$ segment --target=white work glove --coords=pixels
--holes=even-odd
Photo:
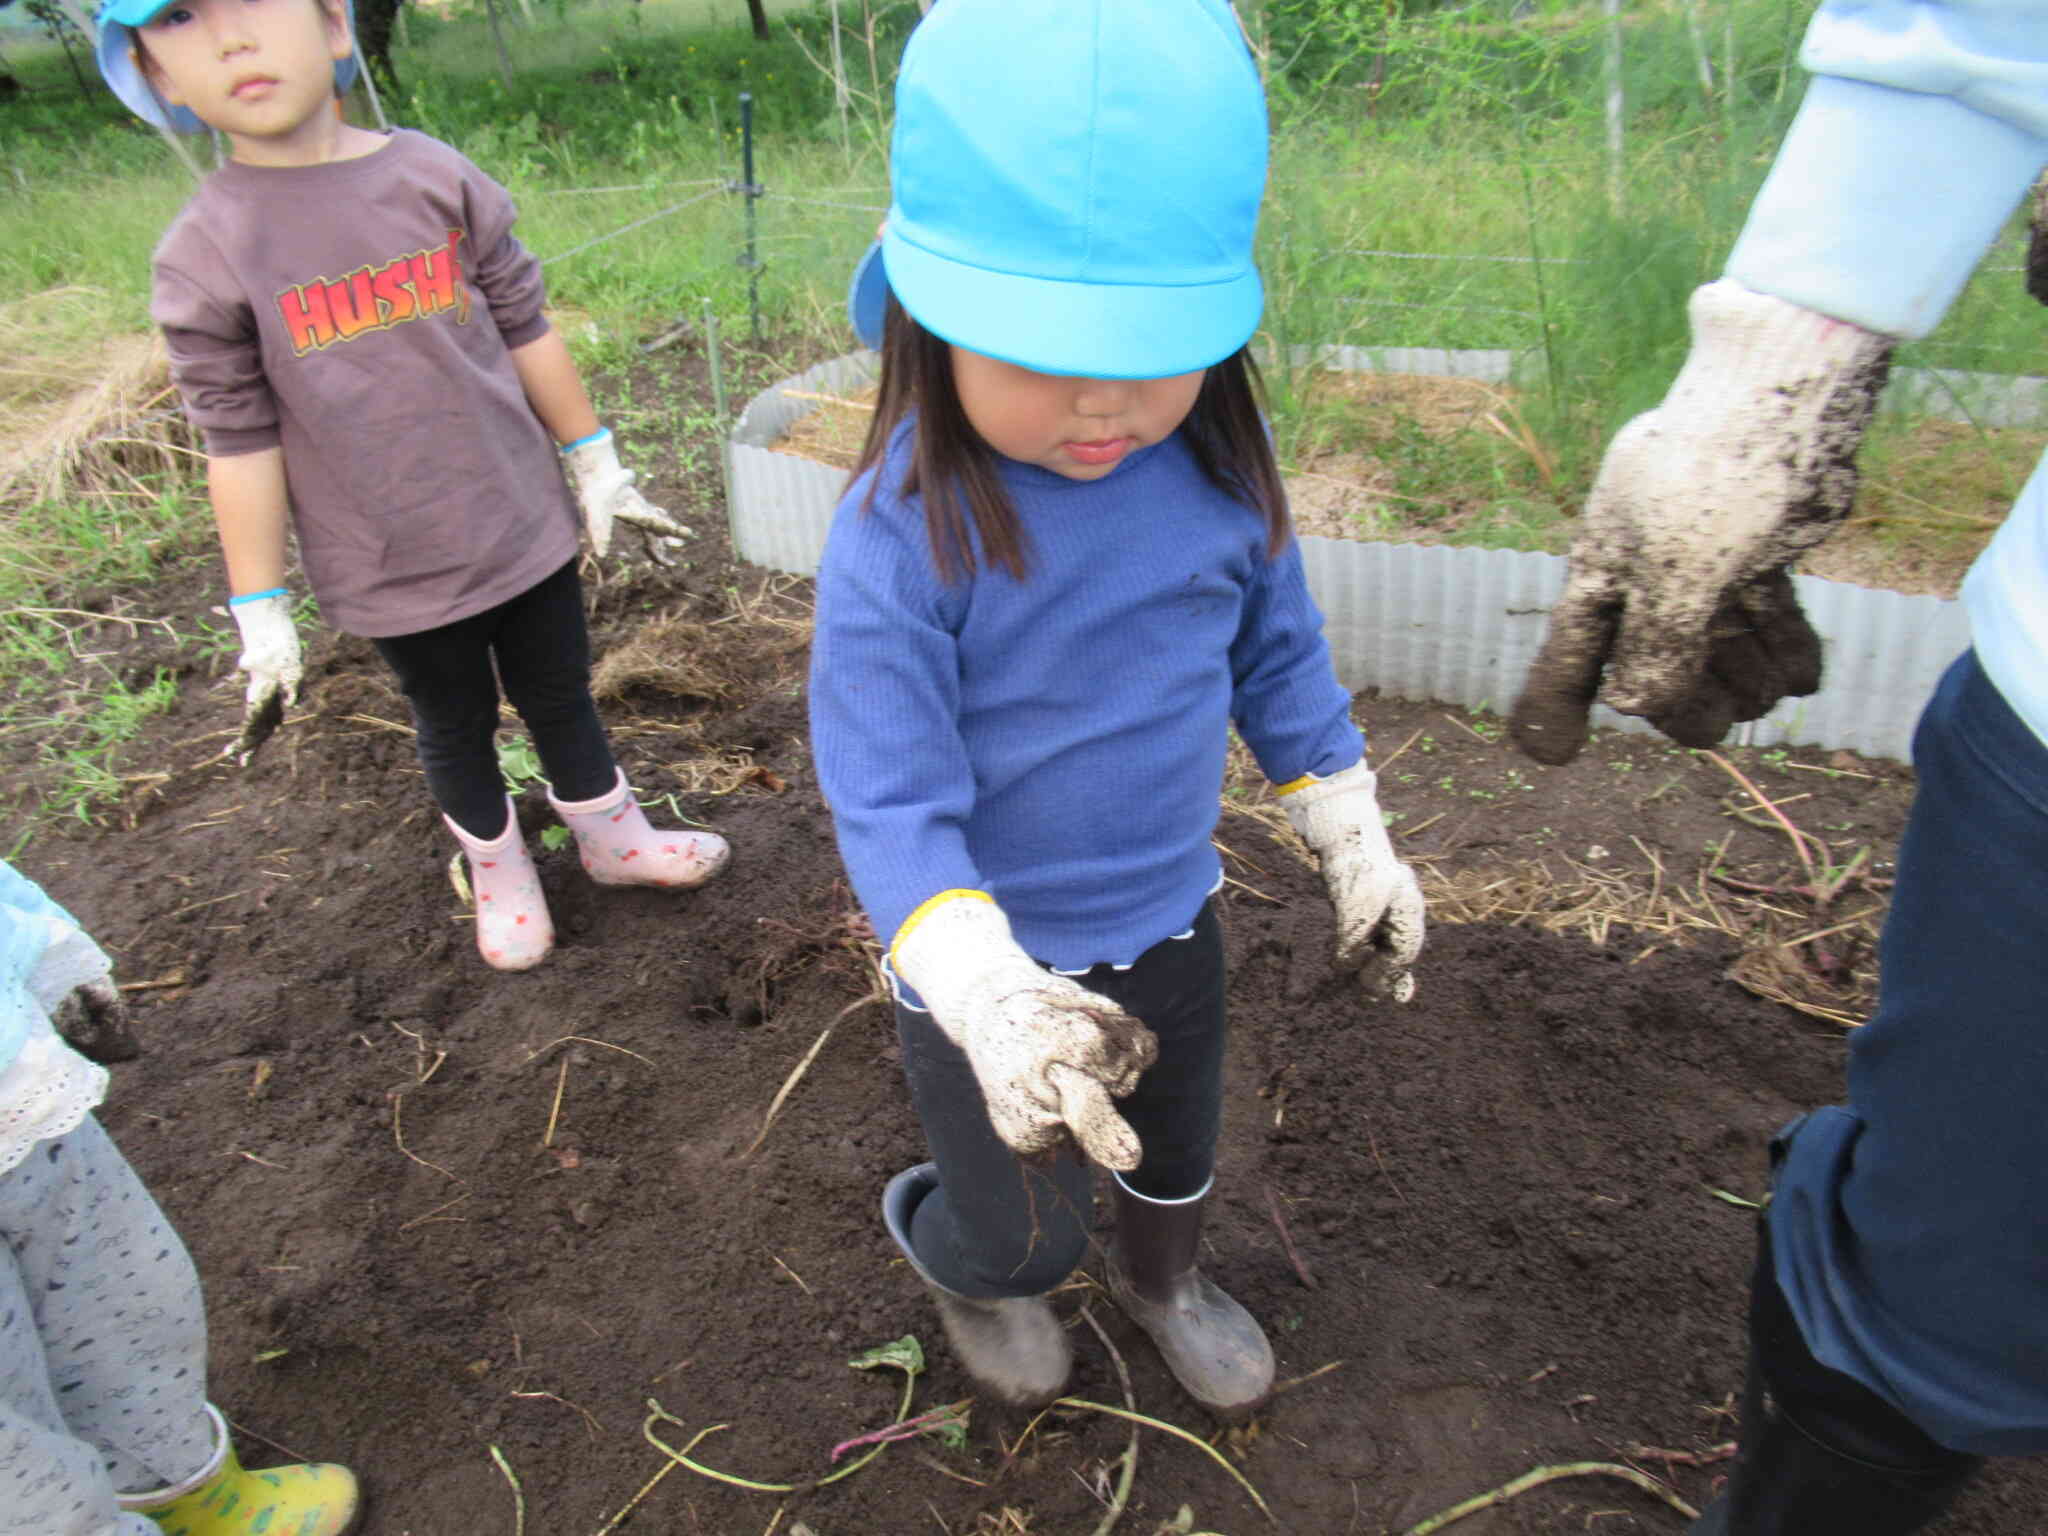
[[[280,720],[283,708],[297,701],[303,674],[302,649],[291,611],[293,601],[288,593],[279,592],[229,604],[229,612],[237,624],[243,648],[237,666],[248,675],[241,735],[228,751],[244,764]]]
[[[1013,1150],[1026,1157],[1055,1151],[1069,1133],[1090,1161],[1118,1171],[1134,1170],[1143,1155],[1138,1138],[1110,1101],[1131,1092],[1157,1055],[1157,1039],[1146,1026],[1105,998],[1037,965],[1014,941],[1006,916],[991,900],[964,893],[914,915],[893,943],[891,959],[898,976],[917,992],[943,1034],[963,1051],[976,1074],[995,1133]]]
[[[1425,926],[1423,897],[1412,869],[1395,857],[1376,798],[1376,779],[1363,760],[1328,778],[1300,781],[1280,793],[1290,824],[1317,855],[1337,920],[1336,963],[1339,970],[1358,974],[1368,994],[1406,1003],[1414,994],[1413,966],[1422,947]]]
[[[593,552],[601,557],[608,553],[614,521],[622,521],[670,536],[686,537],[690,530],[647,502],[635,487],[636,473],[620,466],[610,429],[604,429],[563,452]]]
[[[1820,644],[1793,596],[1789,566],[1837,525],[1850,508],[1856,485],[1855,452],[1886,380],[1894,340],[1722,279],[1695,290],[1690,308],[1693,339],[1688,358],[1661,405],[1624,425],[1607,450],[1570,553],[1570,573],[1509,724],[1515,740],[1528,755],[1552,765],[1569,761],[1583,743],[1595,695],[1620,712],[1643,717],[1683,746],[1710,747],[1737,721],[1760,718],[1784,696],[1810,694],[1820,685]]]
[[[132,1031],[125,1002],[113,981],[111,960],[96,942],[74,924],[52,913],[41,917],[49,933],[27,985],[30,994],[69,1044],[91,1059],[102,1063],[129,1060],[141,1053]]]

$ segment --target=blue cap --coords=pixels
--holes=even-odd
[[[145,78],[135,58],[132,29],[143,25],[173,4],[176,0],[106,0],[97,14],[97,61],[104,80],[129,109],[154,127],[186,134],[206,133],[207,126],[187,108],[165,103]],[[345,93],[354,83],[359,69],[356,53],[334,63],[335,90]],[[353,0],[342,0],[352,42],[355,36]]]
[[[899,68],[892,150],[892,199],[883,236],[856,269],[848,313],[863,342],[878,346],[886,290],[927,329],[955,345],[1038,371],[1083,377],[1154,378],[1195,371],[1229,356],[1251,339],[1264,303],[1252,250],[1268,158],[1263,87],[1236,19],[1225,0],[944,0],[914,31]]]

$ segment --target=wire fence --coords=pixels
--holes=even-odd
[[[1390,312],[1444,316],[1464,315],[1526,323],[1526,334],[1506,339],[1511,351],[1537,347],[1547,312],[1528,303],[1506,303],[1471,295],[1466,279],[1431,276],[1432,270],[1521,272],[1582,268],[1595,264],[1582,257],[1477,251],[1423,250],[1352,244],[1329,246],[1295,243],[1281,237],[1297,261],[1348,264],[1350,290],[1335,297],[1348,316],[1345,325],[1364,324],[1359,315]],[[661,179],[587,187],[535,188],[529,195],[545,199],[687,191],[693,193],[541,258],[543,268],[565,262],[714,199],[750,197],[762,205],[859,215],[879,221],[887,212],[887,203],[791,193],[730,176],[681,180]],[[759,255],[762,248],[844,243],[809,229],[780,231],[754,228],[745,237],[746,247],[734,264],[749,271],[751,285],[766,266]],[[2038,354],[2026,347],[1987,349],[1978,344],[1970,349],[1970,361],[1979,367],[1988,357],[2020,375],[2039,367]],[[1981,272],[2007,277],[2026,271],[2020,260],[1987,261]],[[1920,344],[1922,360],[1940,366],[1945,349],[1938,342]]]

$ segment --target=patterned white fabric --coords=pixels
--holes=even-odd
[[[45,1020],[30,1025],[28,1035],[14,1061],[0,1070],[0,1175],[18,1166],[37,1142],[61,1137],[73,1131],[105,1097],[110,1073],[71,1049]]]

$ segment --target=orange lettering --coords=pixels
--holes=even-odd
[[[456,310],[458,323],[466,322],[468,315],[468,296],[461,280],[458,247],[464,232],[458,229],[449,231],[449,239],[445,250],[422,251],[411,258],[412,285],[418,297],[422,314],[431,314],[452,308]]]
[[[410,261],[402,256],[376,271],[373,278],[373,289],[378,302],[380,319],[384,325],[396,325],[412,318],[416,311],[414,296],[406,284],[410,269]]]
[[[337,338],[323,288],[316,286],[289,289],[278,295],[279,308],[291,338],[295,355],[301,355],[329,344]]]
[[[375,300],[370,290],[368,271],[359,271],[340,281],[325,284],[327,305],[340,339],[349,340],[377,326]]]

